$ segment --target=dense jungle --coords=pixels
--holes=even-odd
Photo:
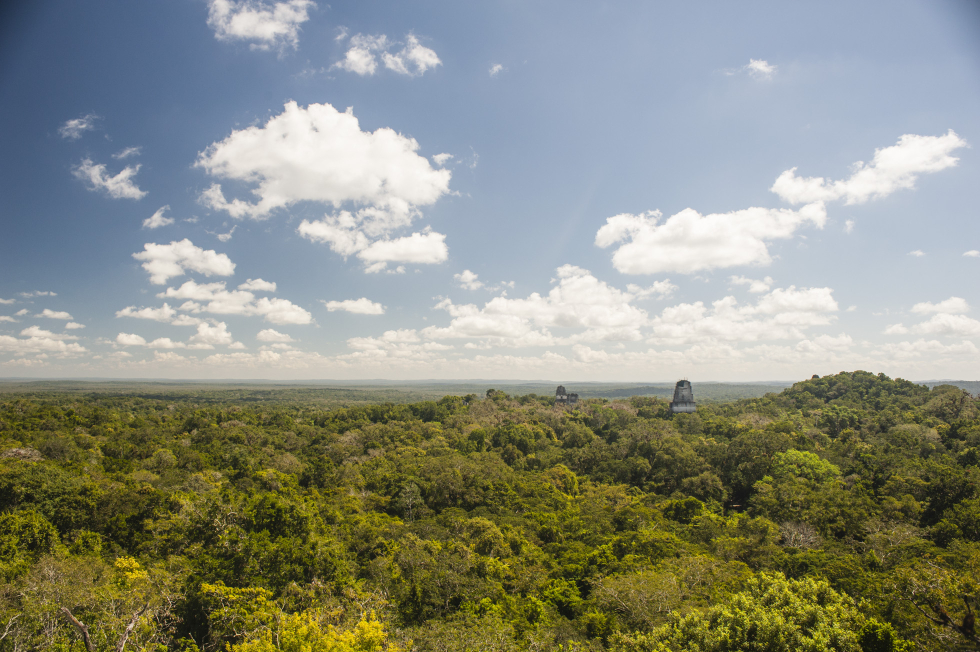
[[[496,391],[415,402],[328,407],[314,401],[255,403],[113,394],[0,394],[0,650],[142,650],[195,652],[502,651],[518,650],[903,652],[980,649],[973,616],[980,605],[980,400],[952,385],[927,386],[859,371],[809,379],[763,397],[701,404],[695,414],[672,415],[664,397],[588,398],[573,406],[555,405],[554,397]]]

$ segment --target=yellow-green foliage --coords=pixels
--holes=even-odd
[[[384,627],[372,614],[361,619],[351,630],[340,630],[331,625],[322,625],[319,613],[309,611],[297,614],[288,614],[283,617],[275,629],[266,629],[260,632],[258,636],[244,643],[230,646],[230,652],[401,652],[399,647],[386,645],[387,637]]]

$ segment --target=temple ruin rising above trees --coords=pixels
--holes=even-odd
[[[686,380],[681,380],[676,383],[670,408],[672,413],[692,413],[696,411],[696,404],[694,400],[692,387],[690,381]]]

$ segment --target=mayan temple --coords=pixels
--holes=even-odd
[[[686,380],[679,380],[676,384],[670,408],[672,413],[692,413],[696,411],[696,406],[690,381]]]

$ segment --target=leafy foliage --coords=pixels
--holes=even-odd
[[[954,386],[926,387],[864,371],[807,380],[777,394],[702,405],[694,415],[671,415],[664,398],[585,399],[569,409],[535,394],[512,396],[500,389],[410,403],[338,404],[337,394],[249,388],[130,394],[123,391],[4,394],[0,412],[0,650],[130,649],[187,651],[332,650],[856,650],[872,652],[977,648],[974,619],[980,587],[980,417],[977,399]]]

